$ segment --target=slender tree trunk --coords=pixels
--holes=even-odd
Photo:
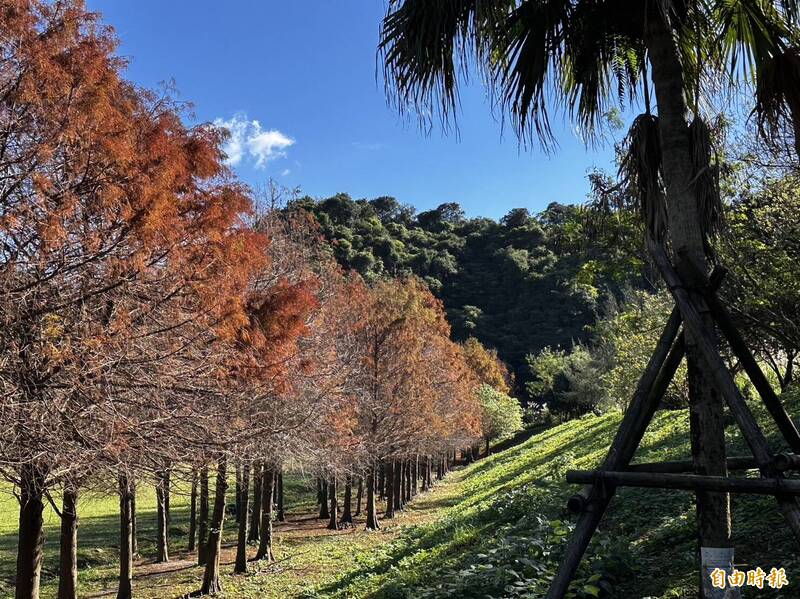
[[[490,440],[491,439],[487,438],[485,440],[485,457],[488,457],[490,454]]]
[[[249,490],[250,468],[249,461],[245,460],[240,475],[240,503],[241,515],[238,525],[238,537],[236,558],[234,570],[235,573],[247,573],[247,551],[248,529],[249,497]]]
[[[43,557],[44,534],[43,529],[43,509],[44,477],[39,468],[32,464],[24,464],[21,470],[19,525],[15,599],[38,599]]]
[[[235,521],[237,524],[240,522],[241,504],[242,485],[241,481],[242,475],[242,469],[241,464],[237,462],[235,469]]]
[[[415,457],[414,461],[412,477],[411,496],[416,496],[418,493],[418,487],[420,471],[419,466],[419,456],[418,453]]]
[[[253,497],[251,513],[251,519],[248,540],[253,541],[258,541],[260,537],[260,531],[261,509],[262,503],[261,499],[262,479],[263,477],[261,460],[256,460],[253,465]]]
[[[200,595],[212,595],[223,592],[220,580],[220,556],[226,503],[227,479],[227,464],[226,459],[223,455],[218,462],[216,477],[214,507],[210,527],[208,542],[206,548],[207,556],[202,586],[200,590]]]
[[[404,470],[405,476],[405,502],[407,503],[411,501],[412,493],[412,484],[413,474],[412,465],[410,461],[406,461]]]
[[[132,548],[132,554],[134,558],[138,555],[138,538],[137,515],[137,504],[136,502],[137,486],[135,478],[131,477],[130,480],[130,500],[131,522]]]
[[[274,557],[272,549],[272,527],[273,505],[272,501],[275,481],[275,473],[273,469],[265,464],[262,471],[261,500],[261,526],[259,547],[255,559],[260,560],[274,561]]]
[[[662,13],[654,11],[649,19],[646,43],[652,68],[652,76],[657,100],[669,223],[669,233],[677,269],[687,283],[701,284],[705,281],[694,281],[692,272],[707,272],[708,267],[695,188],[690,136],[688,127],[683,72],[671,30]],[[724,407],[722,398],[714,387],[695,340],[686,332],[686,352],[689,380],[691,445],[696,474],[727,476],[724,430]],[[731,548],[730,496],[724,493],[698,492],[696,498],[700,547]],[[713,331],[713,320],[706,311],[703,316],[709,331]]]
[[[280,522],[286,522],[286,517],[284,507],[284,496],[283,475],[282,466],[278,471],[277,477],[276,490],[277,520]]]
[[[345,479],[345,486],[343,508],[342,516],[340,520],[340,525],[346,528],[353,526],[352,503],[352,477],[348,474]]]
[[[403,509],[403,496],[402,473],[402,461],[394,461],[394,482],[393,486],[394,508],[395,513]]]
[[[432,470],[433,466],[432,461],[432,456],[428,455],[427,460],[426,485],[426,490],[430,490],[432,486],[432,482],[433,476]]]
[[[193,469],[192,472],[191,491],[190,500],[190,518],[188,538],[188,551],[192,552],[196,550],[197,524],[197,510],[198,478],[197,470]]]
[[[133,558],[133,516],[132,503],[133,491],[132,486],[127,476],[119,475],[120,517],[120,561],[117,599],[132,599]]]
[[[319,486],[320,492],[320,504],[319,519],[328,520],[330,517],[328,502],[329,493],[327,480],[320,478]]]
[[[327,528],[331,530],[339,530],[338,515],[337,486],[337,481],[334,475],[330,480],[328,487],[329,493],[330,511],[330,519]]]
[[[382,502],[385,498],[385,468],[381,465],[378,469],[377,476],[376,474],[377,480],[378,496]]]
[[[200,501],[198,531],[198,564],[202,565],[206,563],[207,557],[208,531],[209,505],[209,485],[208,466],[203,466],[200,471]]]
[[[77,545],[78,517],[77,513],[78,495],[77,487],[65,487],[63,494],[61,516],[60,555],[58,599],[77,599],[77,576],[78,572],[77,561]]]
[[[363,476],[359,477],[358,484],[356,499],[356,509],[355,516],[360,516],[361,512],[361,508],[363,496]]]
[[[386,504],[386,511],[384,515],[385,518],[393,518],[395,512],[396,502],[394,494],[394,476],[395,466],[393,461],[387,459],[384,476],[386,490],[385,494]]]
[[[375,490],[377,474],[374,467],[371,467],[367,473],[367,494],[366,509],[367,513],[366,520],[366,530],[379,530],[379,524],[377,516],[376,495]]]
[[[167,500],[168,492],[168,474],[165,472],[160,472],[157,476],[156,490],[157,508],[157,534],[156,538],[157,544],[157,563],[165,563],[169,561],[168,516]]]

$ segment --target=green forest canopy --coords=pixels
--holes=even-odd
[[[356,270],[369,280],[412,273],[424,279],[444,304],[456,341],[474,336],[486,346],[496,349],[515,376],[517,396],[525,397],[530,373],[524,357],[549,346],[568,348],[586,338],[586,326],[594,323],[604,297],[625,287],[645,285],[639,235],[631,235],[636,217],[614,219],[614,226],[599,228],[586,207],[551,203],[543,212],[534,215],[524,208],[514,209],[498,221],[487,218],[467,218],[458,203],[445,203],[421,213],[391,197],[354,200],[344,192],[325,199],[302,198],[291,202],[290,208],[302,208],[314,214],[325,238],[331,242],[335,256],[343,268]]]

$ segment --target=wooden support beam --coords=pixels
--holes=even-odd
[[[632,472],[675,473],[684,473],[693,472],[694,468],[692,460],[680,460],[652,463],[643,463],[633,464],[627,467],[625,471]],[[751,456],[736,456],[727,458],[727,470],[743,470],[758,469],[759,465],[755,458]]]
[[[569,471],[566,476],[567,482],[572,483],[637,487],[670,489],[694,491],[703,491],[768,495],[800,495],[800,480],[777,478],[766,478],[752,479],[697,475],[644,472],[624,472],[596,470],[592,471]]]
[[[632,401],[625,414],[602,466],[607,469],[620,470],[629,464],[653,416],[685,353],[684,336],[678,335],[681,323],[679,310],[674,309],[639,382]],[[565,595],[589,543],[613,495],[613,488],[602,488],[588,486],[579,494],[582,507],[575,529],[569,541],[559,568],[548,592],[547,599],[562,599]]]
[[[672,266],[662,245],[656,243],[648,237],[648,245],[652,256],[675,300],[680,310],[684,325],[701,353],[717,389],[722,395],[734,416],[745,439],[764,473],[769,475],[772,458],[768,443],[717,350],[711,333],[707,330],[684,285]],[[778,504],[796,538],[800,541],[800,508],[792,495],[776,495]]]
[[[776,423],[781,433],[794,453],[800,453],[800,433],[755,359],[735,325],[731,316],[714,291],[709,288],[703,291],[703,297],[712,316],[734,352]]]

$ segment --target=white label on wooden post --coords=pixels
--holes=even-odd
[[[701,570],[703,589],[702,598],[707,599],[741,599],[740,587],[730,584],[729,576],[733,573],[734,548],[717,548],[701,547]]]

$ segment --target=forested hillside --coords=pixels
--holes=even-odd
[[[326,238],[332,243],[334,256],[345,269],[355,269],[368,280],[414,273],[423,278],[433,292],[443,301],[455,340],[464,340],[472,335],[489,347],[494,348],[515,373],[517,393],[524,397],[531,374],[524,357],[548,347],[568,349],[588,336],[587,326],[594,323],[608,294],[618,295],[625,286],[644,286],[641,236],[636,234],[635,215],[629,214],[601,226],[596,215],[583,206],[554,204],[536,215],[523,208],[512,210],[498,222],[487,218],[467,218],[458,203],[445,203],[432,210],[416,213],[413,208],[390,197],[355,200],[344,193],[316,201],[308,196],[291,203],[291,207],[306,209],[315,215]]]

